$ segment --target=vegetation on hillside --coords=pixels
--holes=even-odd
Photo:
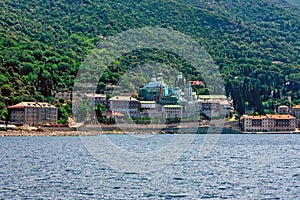
[[[2,0],[0,6],[0,110],[4,110],[10,105],[23,101],[44,101],[53,102],[55,90],[72,89],[77,72],[86,56],[101,40],[102,36],[108,37],[129,29],[150,26],[166,28],[177,30],[192,37],[202,45],[212,57],[219,67],[223,77],[227,95],[233,98],[235,107],[240,114],[244,113],[246,108],[253,108],[261,114],[266,109],[272,109],[274,102],[290,95],[295,103],[300,103],[300,8],[280,0],[276,1],[268,0],[241,0],[237,2],[232,0],[191,0],[185,1],[179,0],[129,1],[117,0],[34,0]],[[201,79],[198,75],[193,78],[191,64],[168,52],[149,50],[145,51],[141,50],[120,58],[109,67],[105,74],[100,80],[100,87],[104,83],[111,83],[116,84],[125,71],[142,64],[160,61],[182,70],[189,79]]]

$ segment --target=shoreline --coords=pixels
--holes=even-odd
[[[300,131],[278,132],[245,132],[224,127],[204,126],[199,126],[196,133],[194,129],[186,127],[182,128],[183,127],[164,127],[159,130],[159,129],[142,128],[140,127],[134,130],[133,129],[129,130],[123,130],[116,126],[112,126],[108,128],[104,128],[99,130],[91,128],[87,129],[67,129],[61,130],[57,129],[29,130],[4,130],[0,131],[0,137],[54,137],[77,136],[88,136],[107,135],[114,134],[112,135],[125,134],[207,134],[208,128],[212,128],[216,129],[216,134],[245,134],[249,135],[254,134],[285,134],[283,135],[290,134],[300,134]]]
[[[210,131],[215,131],[216,134],[237,134],[242,132],[240,131],[231,129],[223,127],[207,126],[198,126],[197,128],[192,126],[188,127],[176,126],[155,126],[157,127],[149,126],[130,127],[118,126],[104,126],[100,127],[94,126],[87,126],[89,127],[69,128],[42,128],[38,130],[21,129],[13,130],[15,129],[4,130],[0,131],[0,137],[20,137],[43,136],[90,136],[114,134],[206,134],[210,127]]]

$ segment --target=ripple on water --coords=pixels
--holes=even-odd
[[[145,174],[141,174],[133,172],[120,172],[96,160],[85,148],[78,137],[60,137],[0,138],[0,150],[1,154],[0,167],[0,199],[124,199],[141,199],[145,198],[154,199],[236,199],[300,199],[299,188],[300,184],[299,161],[300,135],[222,135],[219,141],[205,158],[198,153],[204,136],[198,134],[192,145],[181,158],[160,170]],[[168,135],[162,136],[158,135],[150,149],[156,149],[155,144],[160,145],[172,140]],[[136,148],[142,147],[147,150],[148,141],[143,141],[139,144],[135,141]],[[131,144],[130,137],[119,139],[126,146]],[[112,136],[118,141],[119,135]]]

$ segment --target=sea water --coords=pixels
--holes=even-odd
[[[191,144],[183,151],[177,159],[158,168],[145,173],[133,172],[127,172],[115,166],[109,166],[107,162],[104,162],[87,148],[81,137],[8,137],[0,138],[0,199],[179,199],[296,199],[300,199],[300,135],[222,135],[207,155],[198,154],[204,139],[205,135],[195,135]],[[107,136],[118,148],[130,152],[143,153],[152,152],[174,141],[174,135],[156,135],[144,137],[138,137],[127,135],[112,135]],[[110,159],[115,159],[113,154]],[[93,139],[98,139],[95,135]]]

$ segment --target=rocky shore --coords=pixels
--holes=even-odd
[[[21,137],[38,136],[79,136],[79,132],[75,131],[35,131],[17,130],[9,130],[5,131],[0,131],[0,137]]]
[[[191,129],[186,127],[182,128],[183,127],[165,127],[161,129],[155,129],[148,127],[141,127],[134,129],[121,129],[115,126],[110,126],[108,127],[103,127],[100,129],[87,128],[81,129],[82,128],[76,129],[65,129],[61,130],[57,129],[27,130],[14,130],[0,131],[0,137],[19,137],[44,136],[42,137],[49,136],[90,136],[104,134],[179,134],[177,133],[184,134],[196,133],[199,134],[206,134],[208,130],[209,126],[203,127],[199,127],[195,133],[195,129]],[[229,134],[236,134],[241,132],[226,128],[217,127],[213,127],[216,131],[216,133]]]

